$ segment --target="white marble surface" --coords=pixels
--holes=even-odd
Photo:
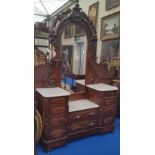
[[[76,83],[83,85],[85,85],[85,79],[81,80],[76,80]]]
[[[83,100],[70,101],[69,104],[69,112],[79,111],[80,110],[84,110],[94,108],[96,108],[100,106],[86,99]]]
[[[47,98],[54,97],[65,96],[69,96],[70,94],[71,93],[59,87],[55,87],[53,88],[37,88],[36,91],[42,95],[42,96]]]
[[[97,83],[99,84],[88,84],[87,87],[100,91],[110,91],[117,90],[119,89],[115,86],[113,86],[101,83]]]

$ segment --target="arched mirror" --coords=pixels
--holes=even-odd
[[[61,87],[74,93],[81,91],[85,91],[86,88],[85,85],[97,83],[102,82],[111,84],[111,76],[108,72],[105,65],[100,65],[96,63],[96,56],[97,38],[97,34],[96,29],[93,23],[85,13],[85,12],[80,9],[78,2],[73,9],[67,9],[55,16],[50,24],[48,25],[50,34],[49,37],[49,41],[52,52],[53,57],[51,60],[51,67],[52,67],[51,71],[48,75],[48,80],[53,81],[53,87]],[[46,78],[43,80],[47,81]]]
[[[75,93],[79,91],[82,91],[82,89],[77,88],[79,81],[83,81],[83,85],[85,85],[86,64],[87,38],[86,34],[83,28],[82,28],[78,25],[73,24],[69,24],[64,27],[64,31],[62,32],[61,41],[61,87],[73,93]]]

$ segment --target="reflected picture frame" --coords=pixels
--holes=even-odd
[[[72,25],[68,25],[65,27],[64,34],[64,38],[71,38],[73,35],[73,26]]]
[[[83,36],[84,34],[84,30],[78,25],[77,24],[74,28],[74,36]]]

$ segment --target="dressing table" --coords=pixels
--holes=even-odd
[[[73,9],[69,9],[56,16],[52,24],[49,29],[49,42],[54,48],[56,53],[55,57],[51,59],[51,61],[36,67],[35,70],[35,100],[37,103],[37,107],[42,117],[43,130],[41,138],[41,145],[45,151],[49,151],[54,148],[65,144],[69,141],[73,139],[81,138],[87,136],[95,134],[100,134],[111,131],[114,131],[114,120],[116,112],[116,100],[118,87],[112,86],[113,72],[109,72],[104,64],[97,64],[95,59],[96,57],[96,51],[97,37],[96,30],[92,22],[88,17],[81,9],[77,3]],[[64,90],[61,86],[61,65],[62,67],[61,59],[62,53],[61,36],[63,32],[65,26],[69,24],[73,24],[81,26],[84,30],[87,37],[86,62],[86,69],[85,80],[76,80],[76,86],[79,85],[79,91],[75,92],[71,92]]]

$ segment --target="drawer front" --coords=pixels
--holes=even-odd
[[[91,129],[97,126],[97,121],[96,120],[92,120],[92,121],[83,122],[71,124],[69,128],[71,130],[69,131],[73,133],[74,132],[78,132],[79,131]]]
[[[59,114],[63,114],[67,113],[67,107],[65,106],[61,106],[63,107],[52,107],[54,108],[50,107],[49,108],[49,112],[51,116],[54,116]]]
[[[116,103],[116,97],[104,97],[104,105],[106,106],[115,105]]]
[[[65,116],[59,116],[61,117],[52,118],[50,122],[50,123],[53,128],[61,126],[65,126],[66,125],[67,117]]]
[[[104,92],[104,96],[106,97],[115,96],[116,95],[116,91],[106,91],[108,92]]]
[[[49,99],[49,103],[50,107],[54,108],[52,107],[58,107],[67,105],[68,99],[67,97],[60,97],[56,98],[53,98]]]
[[[110,125],[114,123],[114,117],[107,117],[109,118],[104,118],[103,121],[103,125]]]
[[[64,129],[55,129],[51,132],[50,136],[52,139],[56,139],[64,137],[66,134],[66,130]]]
[[[91,110],[87,110],[80,112],[74,112],[70,113],[70,121],[73,123],[82,121],[92,119],[97,119],[98,117],[98,109],[95,109]]]
[[[115,116],[116,114],[116,106],[112,106],[114,107],[109,107],[101,108],[100,114],[102,115],[100,116],[106,117]]]
[[[49,99],[49,103],[50,102],[54,104],[64,103],[67,102],[67,98],[69,97],[57,97]]]

